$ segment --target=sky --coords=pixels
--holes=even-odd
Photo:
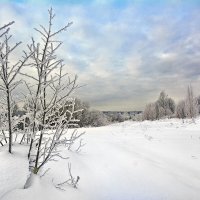
[[[73,22],[73,25],[69,28],[67,32],[61,34],[59,39],[64,41],[58,56],[64,59],[65,63],[65,70],[73,75],[77,73],[79,85],[84,86],[76,91],[75,95],[81,99],[89,102],[92,108],[100,110],[114,110],[118,111],[129,110],[143,110],[146,104],[156,100],[162,90],[177,101],[185,97],[188,83],[192,85],[196,95],[200,95],[199,87],[200,81],[200,0],[131,0],[43,0],[0,0],[0,26],[12,20],[16,21],[12,28],[15,39],[22,41],[24,45],[30,41],[31,36],[35,34],[33,27],[38,27],[39,24],[47,25],[48,21],[48,10],[51,6],[56,14],[54,25],[55,29],[63,26],[69,22]]]

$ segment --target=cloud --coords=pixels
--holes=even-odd
[[[155,3],[150,4],[145,1],[127,1],[123,3],[120,1],[89,1],[88,4],[79,2],[79,3],[66,2],[46,1],[41,4],[30,1],[23,1],[16,3],[1,3],[0,22],[3,24],[14,19],[16,23],[13,28],[14,37],[25,42],[24,47],[33,34],[39,40],[33,30],[38,24],[47,24],[47,8],[51,5],[55,8],[56,16],[54,27],[56,29],[70,21],[74,22],[67,32],[62,34],[60,38],[64,43],[59,53],[60,57],[65,59],[66,66],[65,70],[73,74],[78,73],[80,85],[87,85],[77,91],[77,95],[81,98],[90,102],[93,107],[104,110],[128,110],[143,109],[146,103],[155,100],[161,90],[165,90],[177,100],[184,96],[186,85],[192,82],[196,89],[200,79],[200,28],[199,24],[200,16],[200,8],[198,4],[194,2],[189,5],[181,1],[173,1],[162,3]],[[16,57],[20,56],[20,52],[16,52]]]

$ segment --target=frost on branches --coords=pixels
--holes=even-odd
[[[56,54],[63,43],[57,39],[57,36],[68,29],[72,23],[69,23],[65,26],[57,30],[53,30],[53,22],[55,15],[51,8],[49,11],[49,22],[47,27],[40,25],[40,27],[35,29],[36,33],[39,34],[39,42],[32,38],[28,47],[28,51],[24,53],[22,60],[19,60],[16,64],[12,65],[9,56],[21,42],[18,43],[12,47],[8,44],[11,36],[8,36],[9,28],[14,22],[9,23],[0,29],[1,33],[0,38],[2,41],[0,44],[0,77],[2,82],[0,89],[3,94],[0,107],[0,130],[1,128],[0,142],[1,146],[9,142],[9,151],[10,153],[13,140],[12,137],[13,133],[16,135],[15,140],[21,144],[25,143],[30,145],[28,155],[31,173],[37,174],[42,167],[49,161],[55,161],[59,158],[68,159],[61,156],[59,149],[59,145],[65,145],[69,151],[77,139],[80,139],[79,147],[75,150],[78,152],[83,145],[81,137],[84,133],[79,133],[77,129],[79,121],[77,118],[79,112],[82,112],[82,109],[76,109],[75,104],[75,99],[70,96],[79,86],[77,83],[77,76],[71,77],[64,69],[63,60],[58,58]],[[14,98],[12,92],[20,83],[24,84],[26,89],[23,93],[24,97],[24,104],[25,114],[19,117],[13,116],[13,111],[15,104]],[[23,80],[15,81],[17,75],[21,76]],[[67,134],[70,128],[74,128],[71,134]],[[16,138],[20,135],[20,139]],[[9,138],[7,135],[9,132]]]
[[[1,110],[3,111],[1,114],[1,124],[2,122],[1,131],[3,136],[3,140],[7,143],[7,141],[5,133],[5,127],[8,132],[9,136],[8,135],[9,151],[11,154],[12,150],[12,145],[13,139],[12,139],[14,124],[13,126],[12,114],[13,102],[13,98],[14,98],[12,94],[13,90],[21,83],[21,80],[16,80],[16,78],[20,71],[23,66],[27,66],[27,61],[31,55],[24,52],[24,56],[19,60],[13,62],[12,57],[16,49],[21,43],[22,42],[19,42],[13,45],[11,45],[11,41],[12,35],[9,34],[10,28],[10,26],[15,22],[11,22],[7,24],[0,28],[0,79],[1,81],[0,90],[2,94],[1,105]],[[3,145],[2,141],[2,137],[1,140],[1,145]]]
[[[28,47],[31,54],[29,61],[29,63],[34,76],[27,73],[20,73],[24,76],[32,80],[31,83],[25,82],[29,94],[26,96],[27,114],[29,121],[31,129],[31,141],[28,156],[30,160],[30,168],[36,175],[43,165],[49,161],[56,160],[56,157],[62,157],[59,153],[58,147],[63,144],[70,145],[72,141],[68,140],[64,136],[69,128],[77,128],[79,120],[75,118],[75,114],[83,110],[75,110],[75,99],[70,98],[71,93],[78,87],[77,82],[77,76],[71,78],[68,74],[63,72],[64,63],[62,59],[57,58],[56,54],[62,43],[62,42],[56,39],[57,35],[66,30],[73,23],[70,23],[58,30],[54,31],[52,25],[55,15],[51,8],[49,11],[49,22],[48,27],[40,26],[40,28],[35,28],[36,32],[41,36],[41,41],[36,43],[35,38],[32,38],[32,43]],[[80,133],[75,137],[78,138],[84,133]]]

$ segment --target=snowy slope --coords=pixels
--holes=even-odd
[[[8,147],[6,146],[0,148],[0,199],[9,192],[14,189],[19,188],[23,188],[27,178],[29,174],[28,168],[27,153],[27,148],[23,146],[15,145],[14,144],[13,149],[14,149],[12,154],[8,154]]]
[[[87,128],[84,140],[87,144],[79,154],[70,152],[63,148],[63,156],[70,156],[70,160],[60,160],[57,162],[50,163],[45,168],[52,168],[42,179],[35,177],[33,185],[28,189],[24,190],[20,189],[15,190],[6,195],[2,200],[46,200],[44,199],[53,200],[116,200],[200,200],[200,120],[197,120],[195,124],[188,122],[183,124],[180,120],[167,120],[151,122],[126,122],[99,128]],[[55,188],[52,183],[52,178],[54,183],[62,182],[68,178],[67,162],[72,162],[72,172],[74,176],[79,175],[80,181],[77,190],[68,186],[64,187],[65,191],[61,191]]]

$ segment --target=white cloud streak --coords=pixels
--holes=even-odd
[[[129,4],[121,8],[113,6],[109,4],[101,4],[97,2],[89,5],[73,4],[75,5],[54,5],[55,11],[57,15],[55,28],[65,25],[68,21],[74,21],[73,25],[61,38],[64,42],[62,49],[59,53],[59,56],[65,59],[66,66],[66,70],[72,74],[77,73],[79,77],[80,84],[87,85],[77,91],[77,95],[81,98],[90,102],[93,107],[103,110],[130,110],[143,109],[146,103],[155,99],[159,93],[163,89],[178,100],[184,95],[187,84],[192,83],[196,89],[199,84],[200,76],[200,28],[199,24],[200,16],[200,8],[186,8],[180,2],[179,7],[168,6],[155,8],[150,6],[141,6]],[[16,22],[12,30],[16,39],[24,41],[24,47],[34,33],[32,29],[39,24],[43,24],[47,23],[47,7],[48,3],[34,4],[30,2],[25,4],[1,4],[0,24],[4,24],[9,21],[15,20]]]

